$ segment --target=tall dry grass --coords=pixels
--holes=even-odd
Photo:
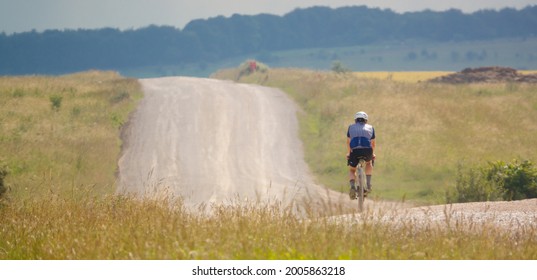
[[[338,222],[323,218],[301,219],[277,205],[257,206],[238,203],[234,205],[208,205],[204,211],[193,213],[183,207],[180,201],[171,204],[167,201],[155,200],[141,200],[127,197],[109,196],[99,198],[87,197],[74,199],[49,195],[50,196],[1,205],[0,214],[0,259],[232,259],[378,259],[533,259],[537,258],[535,235],[537,228],[531,226],[516,234],[487,225],[469,225],[471,232],[464,227],[433,226],[434,221],[425,221],[419,226],[411,220],[393,220],[388,213],[368,213]]]
[[[135,101],[142,97],[137,80],[126,79],[113,72],[99,72],[95,71],[57,77],[37,76],[15,77],[0,77],[0,160],[6,163],[10,170],[6,181],[12,197],[37,196],[50,192],[60,193],[73,188],[83,186],[94,190],[98,193],[113,193],[117,158],[120,151],[119,128],[135,105]],[[54,99],[58,102],[55,106]]]
[[[233,205],[208,205],[206,210],[194,213],[183,207],[180,201],[139,200],[127,197],[109,196],[98,198],[89,197],[74,199],[55,196],[2,205],[0,213],[0,259],[240,259],[471,259],[535,259],[537,255],[535,237],[536,227],[527,227],[525,231],[514,235],[489,225],[470,225],[472,231],[456,226],[448,227],[418,226],[412,220],[382,221],[383,213],[369,213],[336,222],[332,219],[318,218],[303,220],[276,205],[259,206],[239,204]],[[424,221],[425,225],[433,225],[433,221]]]

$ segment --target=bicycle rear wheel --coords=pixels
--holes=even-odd
[[[358,207],[360,212],[363,211],[364,207],[364,189],[366,185],[366,177],[364,167],[365,169],[365,160],[361,159],[360,159],[356,173],[357,179],[358,179],[356,184],[358,203]]]

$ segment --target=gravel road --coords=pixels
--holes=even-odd
[[[517,201],[479,202],[413,207],[406,204],[390,204],[368,201],[369,208],[364,213],[357,215],[336,215],[328,218],[333,221],[350,225],[363,222],[376,223],[385,223],[399,225],[408,229],[412,228],[416,229],[425,228],[448,228],[472,231],[481,231],[485,228],[494,228],[504,230],[516,234],[522,233],[534,235],[537,231],[537,198]]]
[[[124,145],[119,164],[119,192],[146,195],[166,193],[182,197],[187,206],[197,206],[201,204],[241,202],[246,200],[253,202],[281,202],[285,206],[315,202],[320,205],[350,205],[346,195],[326,189],[315,184],[303,159],[303,149],[298,137],[297,107],[283,92],[276,89],[210,79],[181,77],[140,79],[145,95],[123,132]]]

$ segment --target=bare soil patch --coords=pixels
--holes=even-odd
[[[429,82],[440,83],[456,84],[479,83],[506,83],[504,82],[513,83],[537,83],[537,75],[525,75],[512,68],[496,66],[492,67],[467,68],[459,72],[439,77],[429,80]]]

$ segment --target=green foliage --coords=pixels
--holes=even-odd
[[[455,192],[448,191],[446,195],[447,203],[483,201],[497,201],[502,199],[503,193],[501,189],[490,181],[486,179],[487,170],[480,168],[471,168],[465,171],[462,166],[459,166],[457,175]]]
[[[331,70],[337,73],[346,73],[351,71],[350,69],[344,66],[341,62],[342,61],[334,61],[332,64]]]
[[[119,128],[124,124],[124,120],[122,116],[116,113],[112,113],[110,117],[111,122],[114,127]]]
[[[60,108],[62,103],[63,97],[60,95],[51,95],[49,99],[51,103],[52,109],[55,111],[59,111]]]
[[[517,200],[529,198],[537,198],[537,169],[534,167],[532,162],[527,160],[520,162],[516,160],[508,164],[502,161],[491,162],[486,174],[486,178],[488,181],[502,189],[504,193],[503,200]]]
[[[473,168],[466,170],[459,169],[455,192],[446,194],[448,202],[494,201],[497,200],[517,200],[529,198],[537,198],[537,171],[532,162],[527,160],[522,162],[515,160],[509,163],[501,161],[491,162],[485,167]]]
[[[252,74],[252,73],[256,72],[265,73],[269,70],[268,66],[260,62],[253,60],[248,60],[244,62],[238,67],[239,71],[239,75],[237,79],[238,79],[243,76]]]

